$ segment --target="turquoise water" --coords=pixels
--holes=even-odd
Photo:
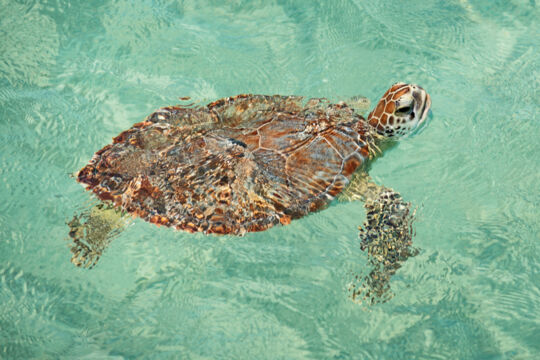
[[[0,0],[0,359],[51,358],[338,359],[532,359],[540,354],[540,207],[539,84],[540,12],[534,0],[357,1],[95,1],[89,2]],[[347,288],[352,274],[369,271],[367,255],[360,250],[357,227],[366,217],[361,203],[342,203],[286,226],[238,238],[186,234],[136,221],[116,238],[93,270],[78,269],[70,263],[66,222],[92,199],[70,176],[114,136],[159,107],[176,103],[181,95],[203,102],[240,93],[291,94],[342,99],[355,95],[368,96],[373,103],[395,81],[416,82],[429,91],[433,101],[431,121],[420,135],[404,140],[374,163],[370,174],[379,183],[393,188],[418,207],[415,243],[421,254],[408,260],[392,279],[393,299],[371,307],[351,301]]]

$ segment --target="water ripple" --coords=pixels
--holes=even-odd
[[[311,2],[271,1],[184,1],[166,0],[73,2],[57,0],[15,2],[0,0],[0,178],[0,357],[193,358],[533,358],[539,351],[537,337],[540,291],[537,278],[540,271],[538,167],[538,98],[537,11],[535,1],[447,1],[395,3],[339,0]],[[368,270],[366,255],[359,249],[357,228],[365,215],[361,203],[337,203],[321,212],[266,232],[237,237],[203,236],[154,227],[137,219],[110,244],[96,269],[85,271],[71,266],[65,221],[90,203],[90,196],[70,176],[114,136],[159,107],[176,103],[181,95],[202,103],[239,93],[280,93],[341,99],[355,95],[368,96],[374,103],[390,84],[400,80],[416,82],[428,90],[434,100],[429,124],[420,135],[401,141],[371,165],[370,173],[376,182],[394,188],[419,208],[414,244],[421,254],[408,260],[392,278],[393,300],[379,306],[361,307],[347,299],[349,274]]]
[[[50,73],[59,51],[59,38],[55,22],[49,17],[41,13],[41,5],[24,5],[20,3],[14,3],[8,0],[2,0],[0,4],[2,15],[0,22],[0,36],[2,40],[0,44],[0,76],[8,81],[12,86],[31,85],[43,86],[49,83]]]

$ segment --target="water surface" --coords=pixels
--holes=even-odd
[[[530,359],[540,354],[539,141],[539,11],[535,0],[460,0],[420,2],[352,1],[95,1],[89,2],[0,0],[0,358],[254,358],[315,358]],[[373,164],[371,175],[379,183],[395,189],[418,207],[415,243],[421,254],[408,260],[391,281],[395,296],[387,303],[369,307],[352,303],[346,290],[352,273],[369,270],[366,254],[360,251],[357,227],[366,217],[361,203],[342,203],[289,225],[239,238],[186,234],[136,221],[112,243],[95,269],[85,271],[70,264],[66,222],[92,199],[70,176],[113,137],[159,107],[176,103],[181,95],[203,102],[241,93],[290,94],[341,99],[360,94],[374,101],[395,81],[416,82],[428,90],[433,101],[431,122],[421,134],[401,142]]]

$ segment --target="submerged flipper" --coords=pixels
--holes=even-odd
[[[371,304],[387,302],[393,295],[390,289],[390,279],[407,259],[418,254],[418,250],[412,247],[412,239],[414,235],[413,223],[415,211],[411,209],[411,204],[404,201],[398,193],[391,189],[374,184],[364,172],[355,176],[341,197],[342,200],[364,200],[367,218],[363,225],[359,227],[360,247],[362,251],[367,251],[369,263],[373,266],[369,274],[364,276],[356,275],[355,282],[349,287],[353,301],[364,302]]]
[[[92,268],[95,266],[104,250],[117,235],[121,232],[128,222],[127,218],[123,216],[122,212],[111,205],[100,203],[74,216],[72,220],[67,224],[70,229],[69,235],[72,241],[71,248],[72,255],[71,262],[79,267]]]

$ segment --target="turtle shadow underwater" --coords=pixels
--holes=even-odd
[[[97,151],[88,164],[77,173],[76,179],[99,199],[100,203],[74,216],[69,223],[73,264],[82,267],[93,268],[113,238],[119,234],[129,221],[129,217],[139,217],[148,222],[190,232],[237,235],[266,230],[276,225],[286,225],[309,214],[326,208],[333,201],[363,201],[367,218],[359,228],[360,248],[367,253],[372,270],[367,276],[358,276],[349,289],[353,300],[371,303],[384,302],[391,297],[389,280],[407,258],[417,253],[412,247],[414,212],[411,204],[403,200],[395,190],[374,183],[367,173],[371,165],[383,150],[396,146],[396,140],[418,131],[426,122],[431,104],[429,94],[416,84],[395,83],[382,97],[366,118],[361,115],[368,110],[369,101],[360,97],[332,104],[326,99],[307,99],[297,96],[239,95],[218,100],[203,106],[173,106],[162,108],[114,138],[112,143]]]

